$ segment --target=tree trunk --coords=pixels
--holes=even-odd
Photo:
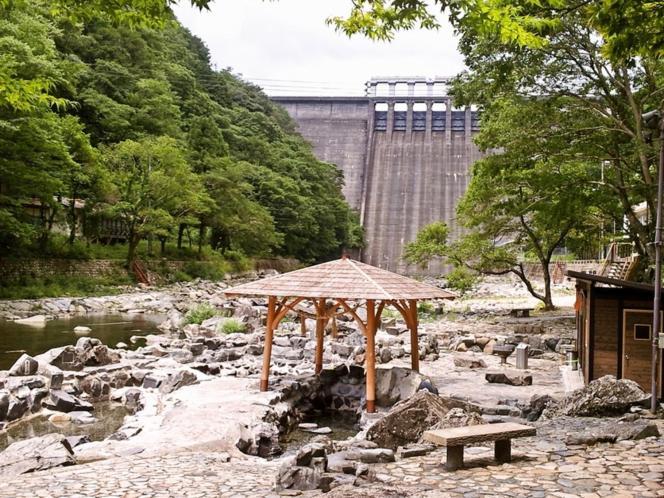
[[[162,237],[160,240],[160,252],[161,256],[164,256],[165,252],[166,237]]]
[[[551,281],[551,277],[549,269],[550,260],[541,262],[543,271],[544,287],[544,296],[542,300],[544,304],[544,309],[548,311],[556,309],[552,300]]]
[[[177,247],[178,250],[182,249],[182,241],[185,228],[186,225],[181,223],[178,228]]]
[[[71,217],[70,224],[69,243],[70,247],[74,242],[76,237],[77,221],[76,217],[75,200],[77,193],[76,191],[73,191],[70,200],[70,219]]]
[[[136,258],[136,250],[141,238],[140,236],[136,234],[134,226],[132,225],[129,230],[127,263],[128,268],[131,272],[132,265]]]
[[[199,255],[202,251],[203,240],[204,240],[206,232],[206,228],[204,224],[202,222],[199,227],[198,249],[198,251]]]

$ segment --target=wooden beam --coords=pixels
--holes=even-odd
[[[368,413],[375,413],[376,384],[375,353],[376,318],[375,311],[375,304],[374,300],[367,300],[367,315],[366,336],[367,340],[366,357],[366,400]]]
[[[268,313],[267,317],[265,341],[263,355],[263,363],[260,381],[260,391],[268,391],[268,386],[270,366],[273,337],[273,332],[275,324],[276,306],[276,297],[270,296],[268,299]]]
[[[411,353],[411,369],[419,373],[419,355],[418,332],[418,321],[417,300],[409,300],[409,307],[408,311],[410,316],[410,323],[409,327],[410,331]]]
[[[351,315],[358,325],[364,334],[366,335],[366,326],[354,309],[349,306],[343,299],[338,299],[337,301],[344,309],[347,313]]]
[[[305,299],[301,297],[292,299],[294,300],[289,303],[288,304],[286,298],[281,302],[277,310],[275,315],[273,327],[276,329],[281,321],[289,311],[296,311],[294,307]]]
[[[306,317],[304,313],[299,313],[300,323],[300,330],[301,336],[306,336],[306,331],[307,333],[306,326]]]

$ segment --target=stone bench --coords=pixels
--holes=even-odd
[[[447,457],[445,466],[447,470],[454,470],[463,467],[463,456],[464,446],[484,442],[495,441],[495,458],[497,462],[502,463],[511,461],[511,438],[536,436],[536,429],[530,426],[513,423],[496,423],[437,430],[426,431],[423,436],[425,440],[446,448]]]
[[[522,308],[512,308],[510,311],[510,316],[515,317],[521,317],[526,318],[530,317],[530,312],[534,310],[534,308],[529,308],[526,307]]]

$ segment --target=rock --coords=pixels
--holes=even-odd
[[[30,405],[29,400],[25,398],[21,399],[17,398],[12,398],[9,403],[9,405],[6,417],[7,421],[17,420],[27,413],[30,409]]]
[[[484,347],[483,352],[486,354],[493,354],[493,349],[497,341],[493,339],[491,339]]]
[[[405,447],[401,446],[397,449],[396,456],[397,458],[402,459],[415,457],[424,456],[430,453],[436,449],[435,445],[431,444],[413,444]]]
[[[43,436],[20,441],[12,444],[0,454],[0,476],[10,477],[64,465],[71,465],[76,463],[71,446],[64,435],[57,434],[50,434]]]
[[[79,350],[85,352],[89,351],[96,346],[103,345],[99,339],[87,337],[82,337],[77,340],[75,347]],[[88,327],[79,327],[81,328],[90,330]]]
[[[491,339],[488,337],[477,337],[475,341],[476,345],[483,349],[484,349]]]
[[[462,408],[451,408],[442,420],[434,425],[431,429],[440,429],[456,427],[463,427],[473,425],[479,425],[485,423],[485,421],[479,413],[466,411]]]
[[[128,349],[128,345],[126,343],[122,342],[118,342],[115,347],[117,348],[115,349]]]
[[[97,400],[107,399],[110,394],[111,388],[109,383],[96,376],[92,375],[85,378],[79,382],[79,389],[89,395],[92,399]]]
[[[298,426],[299,429],[313,429],[318,428],[318,424],[314,423],[299,423]]]
[[[0,420],[5,420],[7,416],[8,411],[11,398],[9,391],[5,390],[0,390]]]
[[[352,449],[346,452],[346,460],[352,460],[359,461],[363,463],[373,464],[374,463],[387,463],[395,461],[395,455],[393,449],[381,448],[367,449],[361,448],[359,449]]]
[[[63,346],[65,347],[54,348],[40,355],[35,356],[35,359],[39,362],[54,366],[61,370],[76,371],[82,370],[84,365],[84,361],[76,347],[72,346]]]
[[[543,412],[549,405],[555,401],[550,395],[546,394],[542,395],[536,394],[531,397],[528,407],[526,411],[526,417],[528,421],[535,421],[539,419]]]
[[[402,367],[394,367],[390,368],[380,368],[376,370],[376,402],[378,406],[391,406],[396,402],[410,398],[417,390],[423,380],[429,380],[428,378],[410,369]]]
[[[76,326],[73,330],[76,335],[86,335],[90,333],[91,333],[92,329],[90,327],[84,326]]]
[[[278,491],[286,489],[309,490],[313,490],[317,489],[320,483],[322,473],[314,469],[307,467],[284,465],[279,470],[276,479],[276,488]]]
[[[389,348],[387,347],[383,347],[380,351],[379,355],[380,361],[382,364],[387,363],[391,361],[392,359],[392,354]]]
[[[422,391],[424,390],[436,395],[440,394],[439,393],[438,389],[434,386],[430,380],[423,380],[419,385],[417,389],[417,391]]]
[[[457,367],[474,369],[479,368],[487,368],[487,365],[483,359],[472,356],[463,355],[454,355],[454,365]]]
[[[532,376],[519,373],[509,372],[490,372],[485,374],[486,381],[490,383],[498,383],[516,386],[527,386],[532,385]]]
[[[32,403],[31,412],[35,413],[41,410],[43,401],[49,394],[49,390],[45,388],[39,388],[31,391]]]
[[[659,429],[655,423],[642,420],[635,421],[626,423],[622,422],[611,422],[601,427],[596,427],[585,430],[578,434],[569,434],[565,440],[566,444],[573,445],[584,445],[588,446],[603,442],[613,443],[626,440],[639,440],[648,437],[660,437]]]
[[[72,449],[83,444],[85,444],[91,442],[90,437],[87,435],[75,435],[73,436],[67,436],[66,439]]]
[[[35,359],[28,355],[24,353],[19,357],[9,370],[9,376],[28,376],[37,374],[39,367],[39,363]]]
[[[318,427],[320,428],[301,429],[305,432],[321,435],[331,434],[333,432],[331,428],[327,427]]]
[[[384,448],[396,449],[397,447],[416,442],[421,438],[423,432],[442,422],[449,411],[453,408],[465,408],[468,404],[459,400],[441,397],[425,391],[419,391],[410,398],[395,405],[388,414],[378,421],[367,430],[367,439],[374,442]]]
[[[34,315],[29,317],[15,320],[15,323],[36,326],[45,326],[47,319],[46,315]]]
[[[164,394],[167,394],[187,385],[197,384],[198,380],[195,374],[188,370],[180,370],[175,374],[171,374],[159,387],[159,391]]]
[[[356,479],[353,475],[330,473],[322,473],[318,488],[319,487],[325,494],[331,490],[341,486],[351,486],[355,485]]]
[[[53,414],[49,416],[48,421],[54,424],[66,424],[71,422],[71,418],[68,413],[53,413]]]
[[[86,366],[101,366],[116,363],[120,360],[120,355],[103,344],[99,344],[94,346],[86,353],[84,361]]]
[[[80,425],[94,423],[96,420],[94,416],[90,413],[86,411],[73,411],[68,413],[69,416],[72,422]]]
[[[631,406],[643,405],[650,400],[650,395],[644,392],[636,382],[628,379],[617,379],[611,375],[607,375],[591,382],[582,388],[574,391],[557,403],[553,404],[544,411],[543,416],[547,418],[564,415],[573,416],[600,416],[620,414],[629,411]]]
[[[61,390],[51,390],[49,400],[43,405],[51,410],[64,412],[79,411],[92,411],[93,409],[91,404]]]
[[[324,445],[320,444],[312,443],[314,444],[308,444],[304,446],[297,452],[295,460],[295,466],[301,466],[308,467],[311,463],[313,458],[317,458],[326,457],[326,451]]]

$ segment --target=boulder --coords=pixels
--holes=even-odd
[[[48,401],[44,402],[44,406],[52,410],[64,412],[79,411],[93,411],[93,408],[91,404],[61,390],[51,390]]]
[[[509,372],[490,372],[485,374],[486,381],[490,383],[498,383],[516,386],[527,386],[532,385],[532,375],[525,375],[521,373]]]
[[[611,375],[607,375],[591,382],[582,388],[574,391],[557,403],[551,405],[544,411],[543,416],[547,418],[564,415],[575,416],[600,416],[620,414],[629,411],[630,407],[645,404],[650,400],[650,396],[634,381],[627,379],[617,379]]]
[[[381,448],[359,448],[347,451],[345,457],[347,460],[356,461],[369,464],[376,463],[387,463],[395,461],[395,455],[393,449]]]
[[[392,406],[397,402],[411,397],[416,392],[422,381],[430,379],[413,370],[402,367],[393,367],[391,368],[380,368],[376,370],[376,404],[379,406]]]
[[[46,315],[34,315],[29,317],[15,320],[15,323],[36,326],[45,326],[47,319]]]
[[[7,478],[27,473],[64,465],[71,465],[76,463],[72,449],[65,436],[58,434],[49,434],[44,436],[19,441],[12,444],[0,454],[0,476]]]
[[[54,366],[61,370],[76,371],[80,371],[84,366],[84,359],[77,348],[73,346],[63,346],[65,347],[54,348],[40,355],[35,356],[35,359],[39,362]]]
[[[184,386],[194,384],[198,382],[196,375],[192,372],[188,370],[181,370],[176,373],[170,375],[163,381],[159,387],[159,391],[164,394],[170,393]]]
[[[86,366],[101,366],[119,362],[121,356],[115,351],[102,344],[98,344],[86,352],[84,361]]]
[[[486,354],[493,354],[493,350],[495,343],[496,345],[496,340],[494,339],[490,339],[485,345],[483,349],[483,352]]]
[[[367,432],[367,439],[374,442],[380,447],[396,450],[397,447],[416,442],[421,438],[423,432],[441,423],[449,411],[454,408],[466,408],[467,404],[460,400],[438,396],[424,390],[416,393],[409,399],[401,402],[394,406],[387,415],[370,427]]]
[[[9,370],[9,376],[27,376],[34,375],[38,372],[39,364],[35,359],[28,355],[24,353],[19,357]]]
[[[8,390],[0,390],[0,420],[5,420],[9,409],[9,405],[11,400],[11,396]]]
[[[111,388],[110,384],[104,380],[94,375],[86,377],[79,382],[79,389],[90,396],[93,400],[100,400],[107,399],[110,394]]]
[[[468,355],[454,355],[454,364],[456,367],[473,369],[480,368],[487,368],[487,365],[483,359]]]
[[[572,445],[584,445],[588,446],[604,442],[614,443],[619,441],[628,440],[639,440],[648,437],[660,437],[660,431],[655,423],[644,420],[638,420],[629,423],[619,422],[611,422],[600,427],[596,427],[585,430],[578,434],[572,434],[567,436],[565,443]]]

